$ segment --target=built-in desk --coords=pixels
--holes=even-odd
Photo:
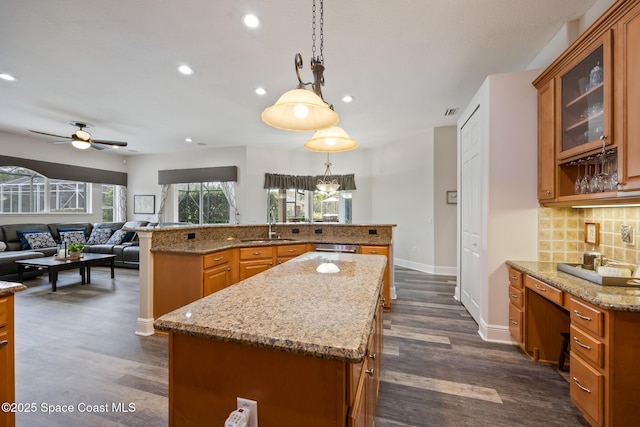
[[[508,286],[510,331],[514,340],[533,360],[550,363],[558,363],[562,349],[563,338],[561,333],[569,333],[570,348],[569,371],[570,392],[572,400],[591,424],[595,426],[617,426],[640,425],[640,414],[637,401],[640,391],[640,287],[618,287],[598,285],[557,270],[556,263],[514,261],[506,261],[509,268]]]

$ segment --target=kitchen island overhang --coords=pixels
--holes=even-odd
[[[171,425],[188,425],[206,420],[214,425],[223,425],[225,417],[235,408],[235,398],[241,397],[257,400],[260,426],[279,425],[292,417],[305,425],[345,425],[354,402],[360,369],[366,362],[367,348],[376,325],[376,316],[382,316],[380,295],[386,260],[385,256],[310,252],[158,318],[154,323],[155,328],[169,332],[169,417]]]

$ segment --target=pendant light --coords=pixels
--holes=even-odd
[[[330,168],[331,164],[329,160],[329,152],[327,152],[327,162],[325,163],[326,167],[324,174],[322,178],[318,180],[316,187],[318,190],[324,193],[332,193],[337,191],[340,187],[340,185],[337,181],[337,179],[332,176]]]
[[[280,129],[294,131],[314,131],[332,126],[338,123],[339,118],[332,105],[328,104],[323,98],[321,88],[324,84],[323,41],[323,0],[320,0],[320,55],[316,57],[316,4],[313,0],[312,31],[312,51],[311,68],[315,81],[306,83],[300,78],[299,70],[303,68],[303,61],[300,53],[295,54],[295,69],[298,81],[298,86],[282,95],[274,105],[266,108],[262,113],[261,118],[267,125]],[[311,85],[312,92],[304,88]]]
[[[333,126],[328,128],[316,131],[312,138],[304,144],[304,148],[311,151],[322,152],[339,152],[348,151],[356,148],[358,144],[355,140],[351,139],[343,129],[337,126]]]

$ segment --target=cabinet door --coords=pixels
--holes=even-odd
[[[390,260],[389,251],[389,246],[366,246],[362,245],[360,249],[361,254],[383,255],[387,257],[387,262],[384,273],[383,296],[384,306],[386,310],[390,310],[391,306],[391,295],[390,286],[391,282],[390,273],[390,264],[393,260]]]
[[[204,271],[203,276],[203,296],[209,295],[230,286],[231,282],[231,266],[227,263]]]
[[[612,38],[610,32],[606,33],[596,40],[561,72],[559,77],[557,122],[559,127],[557,159],[564,159],[575,158],[584,154],[602,148],[602,136],[607,144],[612,143],[611,132],[613,74],[611,48]]]
[[[544,86],[538,90],[538,200],[550,200],[555,198],[556,169],[555,150],[555,113],[554,80],[552,79]]]
[[[618,166],[619,178],[623,190],[635,190],[640,189],[640,78],[640,48],[640,4],[623,17],[617,26],[616,43],[616,114],[618,114],[615,138],[619,146]]]

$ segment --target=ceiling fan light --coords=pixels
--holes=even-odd
[[[84,141],[88,141],[91,137],[90,133],[87,132],[81,129],[77,131],[76,130],[75,137],[76,137],[80,140]]]
[[[337,126],[332,126],[328,128],[316,131],[312,138],[304,144],[304,148],[311,151],[322,152],[341,152],[355,149],[359,145],[356,141],[350,138],[346,132],[341,128]]]
[[[91,147],[91,145],[89,142],[82,140],[74,139],[73,141],[72,139],[72,144],[75,148],[85,150],[83,149],[87,149]]]
[[[305,89],[293,89],[283,94],[274,105],[266,108],[261,115],[263,121],[270,126],[279,129],[292,131],[309,132],[329,127],[335,125],[339,120],[337,113],[328,107],[320,97],[313,92]]]

